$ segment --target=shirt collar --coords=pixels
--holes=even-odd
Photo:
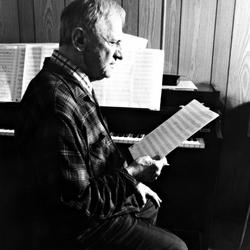
[[[63,55],[57,50],[54,50],[52,54],[51,59],[56,63],[62,67],[71,75],[78,81],[79,81],[84,88],[91,94],[92,94],[93,86],[89,79],[87,75],[81,71],[79,67],[75,65],[67,58]]]

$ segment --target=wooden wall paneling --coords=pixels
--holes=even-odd
[[[195,82],[205,82],[210,83],[211,67],[213,46],[214,32],[215,19],[216,7],[216,0],[193,0],[191,1],[187,0],[183,0],[182,9],[180,47],[179,74],[185,75],[191,78]]]
[[[75,0],[65,0],[65,6],[69,4],[71,2]],[[122,5],[122,0],[114,0],[121,5]]]
[[[34,13],[34,4],[33,0],[29,0],[21,1],[23,0],[18,0],[19,19],[20,29],[20,42],[24,43],[35,42],[35,32]]]
[[[139,4],[138,0],[123,0],[123,8],[125,9],[126,13],[126,24],[123,31],[129,34],[136,35],[137,37],[138,33],[138,18],[139,18],[138,14],[138,10]]]
[[[148,47],[151,48],[160,48],[161,44],[161,31],[162,25],[161,21],[162,17],[162,0],[151,0],[143,1],[145,0],[140,0],[139,3],[139,28],[138,35],[147,39],[148,39]]]
[[[163,49],[164,47],[165,54],[164,73],[171,74],[177,74],[178,68],[179,43],[180,31],[180,24],[181,0],[166,0],[168,1],[163,0],[165,1],[165,16],[164,20],[165,24],[163,27],[165,28],[164,44]]]
[[[220,92],[222,102],[225,103],[228,79],[230,58],[231,46],[232,38],[231,40],[232,35],[232,31],[234,16],[234,12],[235,0],[220,0],[218,2],[217,11],[216,24],[214,44],[214,49],[212,67],[212,73],[211,82]]]
[[[232,39],[232,32],[234,17],[235,4],[235,0],[219,0],[217,8],[216,24],[214,44],[214,49],[212,67],[211,78],[211,82],[220,93],[221,99],[222,104],[225,104],[227,91],[229,69],[231,49]],[[232,196],[235,184],[234,186],[233,180],[236,175],[233,165],[232,155],[234,159],[238,158],[235,154],[230,144],[232,138],[225,138],[222,144],[221,157],[221,165],[219,171],[219,176],[217,192],[216,209],[216,214],[227,215],[233,214],[232,203]],[[224,114],[221,118],[225,123]]]
[[[247,204],[249,202],[250,184],[250,173],[249,168],[250,156],[249,152],[250,144],[250,140],[248,136],[248,130],[250,114],[250,28],[250,18],[249,14],[250,10],[250,4],[249,0],[236,0],[235,11],[235,15],[233,29],[233,35],[228,82],[228,88],[226,100],[227,109],[224,116],[223,131],[224,138],[223,143],[223,149],[221,157],[221,170],[219,186],[219,207],[222,212],[225,206],[234,217],[242,217],[246,214]]]
[[[34,0],[35,13],[36,33],[36,42],[59,42],[59,36],[60,16],[61,12],[64,7],[64,0],[60,0],[56,1],[52,0]]]
[[[228,86],[227,107],[236,107],[236,106],[246,102],[250,102],[250,27],[250,0],[236,0],[235,20],[233,34],[232,48],[230,68]]]
[[[18,20],[18,11],[17,0],[1,0],[0,3],[0,43],[12,43],[12,42],[16,43],[20,41],[19,23]]]

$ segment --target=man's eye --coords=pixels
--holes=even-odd
[[[118,43],[115,41],[110,41],[109,43],[113,46],[117,45]]]
[[[115,46],[119,47],[121,45],[121,41],[119,40],[117,41],[111,41],[109,42],[111,46]]]

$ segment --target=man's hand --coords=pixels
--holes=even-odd
[[[144,156],[138,158],[134,161],[128,166],[126,168],[130,175],[131,175],[138,180],[144,182],[151,182],[157,179],[161,173],[163,167],[167,165],[168,165],[167,160],[165,157],[161,158],[157,157],[154,159],[149,156]]]
[[[162,201],[157,194],[158,193],[156,193],[149,188],[149,187],[142,183],[138,183],[136,187],[137,190],[141,197],[143,204],[144,205],[146,204],[147,200],[147,198],[151,198],[158,208],[159,206],[160,208],[160,204]]]

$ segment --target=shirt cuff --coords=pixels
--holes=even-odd
[[[119,169],[119,171],[122,175],[136,186],[139,182],[132,176],[131,176],[125,168],[121,168],[123,169]]]

